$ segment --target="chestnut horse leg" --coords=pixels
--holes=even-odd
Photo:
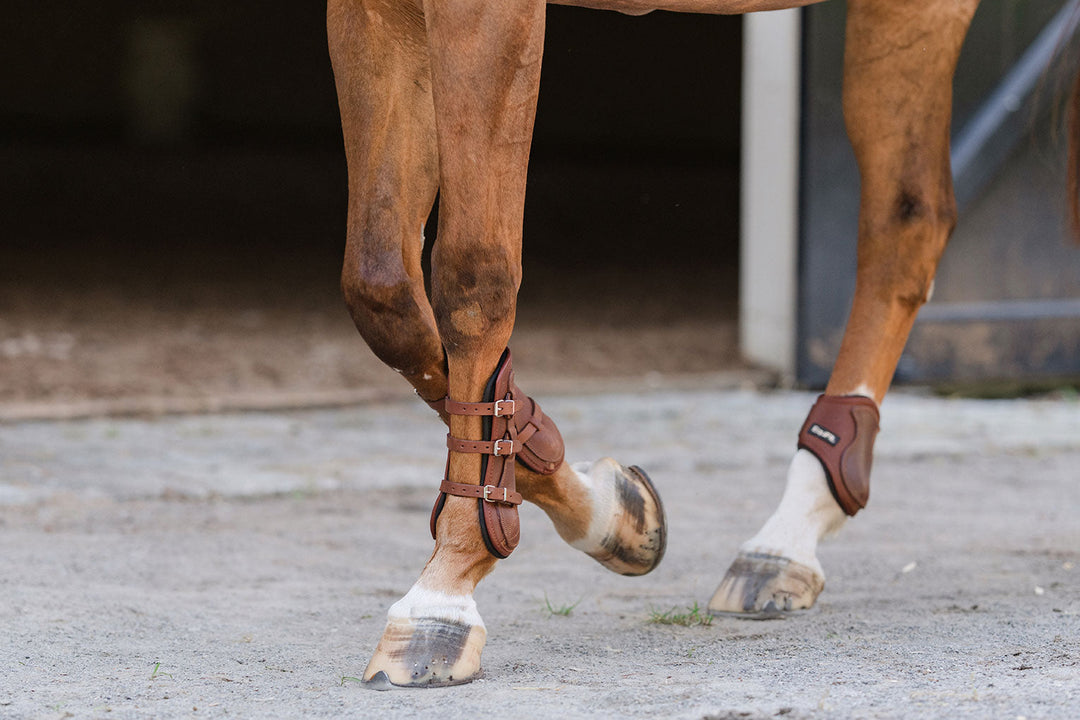
[[[472,15],[454,5],[434,8],[432,38],[442,38],[429,54],[425,17],[410,0],[329,0],[328,33],[339,97],[349,170],[350,195],[347,246],[342,278],[343,291],[356,325],[377,356],[403,375],[424,399],[437,405],[449,390],[448,367],[457,368],[456,401],[475,397],[476,378],[492,372],[511,329],[519,266],[520,212],[542,28],[534,10],[494,51],[517,53],[522,60],[501,77],[490,73],[455,100],[455,85],[485,71],[468,65],[456,67],[458,53],[469,59],[468,49],[447,47],[470,37],[452,29]],[[422,685],[465,681],[476,675],[485,632],[470,595],[474,585],[495,564],[477,530],[476,502],[450,496],[439,518],[436,552],[412,591],[391,609],[387,630],[365,676],[376,684]],[[663,511],[646,478],[607,459],[587,467],[562,464],[541,474],[518,462],[515,475],[521,495],[545,509],[563,538],[618,573],[641,574],[655,566],[663,552]],[[440,180],[444,185],[443,225],[435,256],[434,283],[440,323],[427,300],[420,263],[423,227]],[[430,56],[435,57],[444,88],[440,110],[446,117],[441,179]],[[479,481],[475,458],[452,457],[451,477],[464,483]],[[457,437],[477,437],[467,418],[453,419]],[[499,18],[475,16],[492,33],[513,14],[509,10]]]
[[[354,322],[377,357],[404,376],[424,400],[437,406],[448,392],[447,361],[425,288],[421,262],[423,231],[439,183],[438,153],[424,15],[408,0],[330,0],[328,7],[328,40],[336,77],[349,172],[349,209],[342,289]],[[518,488],[524,498],[543,507],[564,539],[614,571],[626,574],[644,574],[659,562],[662,552],[663,514],[646,481],[609,459],[587,467],[561,464],[552,472],[538,473],[519,463],[516,470]],[[623,510],[641,508],[645,523],[634,522],[634,512]]]
[[[779,507],[755,536],[743,545],[708,606],[710,611],[761,617],[811,607],[824,585],[824,573],[816,557],[817,543],[865,504],[878,405],[883,400],[917,312],[930,295],[935,269],[956,219],[949,158],[952,77],[959,49],[979,0],[850,0],[848,4],[844,91],[845,118],[862,179],[855,297],[843,342],[825,393],[808,416]],[[843,459],[823,463],[844,449]]]
[[[432,207],[438,186],[438,158],[423,16],[408,4],[361,0],[329,0],[327,13],[329,46],[337,86],[349,176],[349,194],[346,248],[342,274],[342,290],[355,325],[377,357],[406,378],[423,398],[438,399],[445,396],[447,382],[443,350],[427,298],[421,266],[424,226]]]

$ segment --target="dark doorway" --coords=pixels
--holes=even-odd
[[[269,391],[294,388],[329,392],[387,380],[351,328],[337,289],[346,200],[345,168],[321,4],[235,2],[172,3],[120,0],[85,7],[45,0],[7,4],[0,12],[0,207],[6,225],[0,250],[0,401]],[[526,216],[524,273],[517,340],[534,349],[537,372],[636,375],[652,368],[674,372],[723,369],[735,362],[740,19],[653,14],[642,18],[552,6]],[[600,338],[600,351],[568,357],[589,338]]]
[[[646,355],[645,365],[662,370],[677,365],[699,372],[729,367],[737,361],[735,329],[738,265],[739,96],[741,68],[741,18],[654,13],[641,17],[549,6],[546,49],[525,219],[525,273],[519,310],[522,323],[552,323],[544,314],[558,308],[558,316],[601,334],[615,327],[646,334],[624,352]],[[648,333],[662,328],[672,335],[666,341]]]

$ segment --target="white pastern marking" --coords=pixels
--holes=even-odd
[[[867,397],[875,401],[875,404],[880,404],[877,400],[871,388],[865,383],[860,383],[852,392],[853,395],[858,395]]]
[[[612,460],[605,458],[594,463],[584,462],[573,465],[572,469],[576,475],[583,490],[588,493],[592,511],[592,515],[586,535],[570,543],[572,547],[587,553],[599,550],[610,531],[619,508],[612,476],[617,470],[617,464]]]
[[[388,619],[440,619],[472,626],[485,627],[477,610],[475,601],[471,595],[453,595],[423,587],[418,581],[404,597],[392,605],[388,612]]]
[[[831,494],[823,468],[815,456],[808,451],[799,449],[789,468],[785,490],[777,509],[758,533],[741,547],[741,551],[779,555],[809,567],[825,576],[816,557],[816,548],[819,540],[839,530],[846,520],[846,516]]]

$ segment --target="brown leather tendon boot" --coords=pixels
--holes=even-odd
[[[565,446],[560,432],[552,419],[543,414],[538,403],[533,398],[526,396],[514,382],[511,387],[518,404],[513,420],[522,449],[517,456],[517,462],[539,475],[550,475],[556,472],[563,462]]]
[[[550,475],[556,472],[564,460],[564,441],[554,421],[543,413],[538,403],[532,398],[528,396],[513,382],[510,388],[517,404],[513,419],[521,448],[516,460],[531,471],[541,475]],[[423,401],[439,414],[441,419],[448,424],[449,416],[446,405],[447,397],[432,401]]]
[[[520,405],[515,395],[510,351],[506,350],[486,387],[482,401],[475,403],[455,401],[449,397],[445,399],[445,411],[451,415],[478,416],[482,418],[482,440],[467,440],[447,435],[447,447],[452,452],[481,454],[481,483],[477,485],[451,482],[445,478],[440,486],[440,495],[433,509],[430,522],[432,537],[435,537],[437,520],[448,495],[478,498],[478,518],[483,539],[490,553],[498,559],[507,558],[519,542],[520,526],[517,507],[523,500],[516,490],[514,461],[523,446],[514,419]],[[536,436],[535,429],[528,435]]]

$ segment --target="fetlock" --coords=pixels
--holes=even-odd
[[[798,448],[808,450],[822,463],[833,497],[848,516],[853,516],[868,503],[873,446],[879,427],[879,413],[876,403],[870,398],[859,395],[837,396],[820,395],[812,408],[799,433]]]

